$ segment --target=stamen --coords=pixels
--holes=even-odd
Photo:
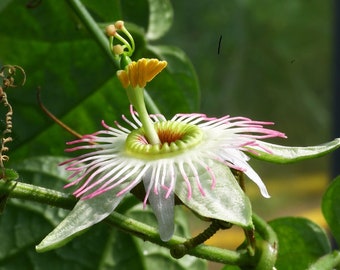
[[[155,168],[154,170],[153,168],[152,175],[149,181],[150,181],[146,191],[146,194],[143,201],[143,209],[147,208],[146,207],[147,201],[153,186],[157,186],[153,183],[156,182],[157,182],[157,175],[156,178],[153,177]]]
[[[211,189],[215,188],[216,184],[216,179],[215,175],[210,167],[201,160],[199,159],[195,162],[197,162],[209,173],[211,180],[212,184],[211,182]]]
[[[189,161],[188,163],[194,175],[197,185],[202,196],[205,196],[205,193],[200,181],[197,170],[196,169],[190,160]]]
[[[139,183],[141,178],[143,177],[145,173],[149,168],[151,166],[147,166],[147,164],[132,182],[131,180],[131,183],[126,187],[119,192],[118,192],[116,196],[120,196],[125,193],[129,191]]]
[[[133,128],[136,129],[138,129],[138,126],[136,125],[131,121],[124,116],[126,115],[122,115],[122,119]]]
[[[142,127],[142,123],[139,119],[138,117],[139,115],[137,114],[139,113],[134,110],[132,105],[130,105],[130,113],[132,117],[135,122],[136,123],[140,126],[138,127]]]
[[[175,171],[173,164],[171,164],[170,167],[170,179],[171,179],[170,183],[169,188],[165,196],[166,200],[170,196],[175,187],[175,182],[176,178]]]
[[[187,197],[189,200],[192,196],[192,190],[190,182],[186,173],[183,167],[183,163],[180,163],[179,165],[179,169],[183,178],[183,180],[184,180],[186,184],[188,189],[188,193]]]

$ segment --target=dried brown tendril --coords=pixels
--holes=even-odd
[[[5,116],[5,127],[1,135],[0,156],[0,166],[1,174],[0,179],[5,177],[5,169],[4,162],[8,161],[9,157],[3,153],[8,152],[9,148],[6,144],[12,141],[12,137],[10,135],[12,132],[12,120],[13,110],[7,98],[7,95],[5,91],[9,88],[14,88],[18,86],[15,79],[18,69],[20,72],[22,77],[21,81],[19,85],[23,85],[26,80],[26,75],[24,71],[20,66],[14,65],[4,65],[0,70],[0,78],[2,82],[0,86],[0,102],[7,108],[7,112]]]

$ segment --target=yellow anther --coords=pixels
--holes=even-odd
[[[117,75],[122,84],[125,89],[130,85],[134,88],[138,86],[138,87],[143,88],[145,87],[147,82],[149,82],[167,66],[167,61],[160,61],[157,59],[150,59],[142,58],[136,62],[134,61],[127,65],[126,69],[117,71]]]
[[[117,31],[116,32],[116,28],[115,25],[111,24],[112,25],[108,25],[106,28],[106,33],[107,35],[112,37],[115,36]]]
[[[124,26],[124,21],[120,20],[116,21],[114,25],[115,25],[115,26],[118,30],[122,30]]]
[[[115,44],[112,48],[113,51],[115,55],[121,55],[124,51],[124,47],[122,45],[118,44],[116,46]]]

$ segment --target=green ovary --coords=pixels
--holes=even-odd
[[[153,145],[148,143],[142,128],[133,131],[127,136],[125,147],[127,154],[136,157],[144,159],[150,159],[150,160],[169,157],[176,155],[194,147],[202,141],[203,137],[203,133],[200,128],[195,125],[172,121],[154,122],[154,127],[162,144]]]

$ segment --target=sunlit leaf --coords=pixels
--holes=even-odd
[[[278,256],[276,266],[277,270],[295,270],[306,269],[309,265],[320,257],[330,252],[331,250],[330,244],[327,236],[324,230],[314,223],[304,218],[298,218],[289,217],[283,218],[276,219],[270,222],[269,223],[276,233],[278,238],[278,247],[279,245]]]
[[[170,0],[148,0],[150,9],[149,23],[148,28],[146,35],[146,38],[150,40],[154,40],[159,38],[163,36],[171,26],[173,19],[173,11]]]
[[[328,188],[323,197],[322,202],[322,211],[325,218],[338,244],[340,243],[340,203],[339,205],[340,199],[340,176],[338,176],[331,184]]]

